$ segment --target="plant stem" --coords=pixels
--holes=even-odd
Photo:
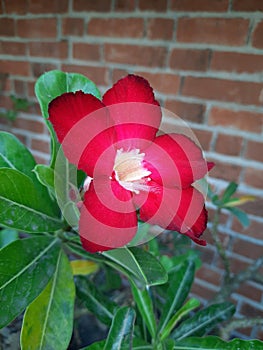
[[[239,328],[243,328],[252,327],[256,325],[263,325],[263,319],[259,317],[255,317],[257,318],[249,318],[235,319],[228,323],[225,327],[220,330],[220,336],[225,340],[229,340],[230,336],[232,331]]]
[[[215,213],[215,216],[213,221],[213,225],[211,230],[211,234],[214,242],[216,246],[217,251],[223,263],[225,271],[223,285],[228,284],[230,280],[230,273],[231,275],[230,268],[230,263],[225,250],[220,239],[218,235],[218,227],[221,213],[221,209],[222,208],[218,207]]]

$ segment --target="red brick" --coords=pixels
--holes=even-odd
[[[82,36],[84,33],[84,20],[80,18],[68,18],[68,17],[62,19],[62,34],[68,36],[68,35],[77,36]]]
[[[146,67],[164,67],[166,63],[167,50],[165,47],[145,46],[130,45],[120,44],[105,44],[105,60],[109,62],[125,64],[145,66]]]
[[[249,20],[244,19],[240,18],[181,18],[178,20],[177,33],[177,41],[182,42],[193,42],[214,44],[221,45],[232,45],[236,46],[245,45],[249,26]]]
[[[260,98],[262,91],[262,84],[260,83],[237,81],[223,79],[200,77],[186,77],[183,84],[182,95],[196,97],[205,99],[221,101],[230,102],[235,102],[240,104],[251,105],[260,105]]]
[[[263,199],[261,198],[256,198],[256,200],[252,202],[249,202],[239,207],[243,210],[248,214],[253,214],[251,215],[257,216],[262,218],[263,216]]]
[[[17,22],[17,35],[23,38],[42,38],[40,39],[47,38],[56,38],[57,34],[57,22],[55,18],[39,18],[35,19],[18,19]]]
[[[237,11],[247,11],[245,12],[252,11],[263,11],[263,2],[260,0],[233,0],[232,9],[232,10]]]
[[[120,18],[92,18],[88,24],[88,34],[90,35],[101,36],[120,37],[124,38],[128,37],[135,38],[142,38],[144,30],[144,26],[143,19],[139,18],[124,18],[126,19]]]
[[[22,96],[26,94],[27,90],[27,83],[23,80],[14,80],[13,82],[14,86],[15,94],[18,95]]]
[[[219,134],[216,141],[215,150],[217,153],[221,153],[232,156],[236,156],[240,155],[243,139],[242,137],[236,136],[231,135]]]
[[[0,54],[7,55],[12,55],[17,56],[22,55],[26,55],[27,45],[26,43],[19,42],[15,42],[1,41],[0,44]]]
[[[51,70],[58,69],[58,65],[49,63],[39,62],[31,62],[31,66],[32,74],[33,77],[37,78],[44,73],[49,71]]]
[[[29,48],[30,56],[43,57],[49,57],[63,59],[67,58],[68,54],[68,42],[66,41],[63,41],[59,42],[30,42],[29,44]]]
[[[262,256],[263,246],[258,245],[250,242],[239,239],[235,239],[233,246],[233,252],[245,257],[249,258],[254,260]]]
[[[78,43],[73,43],[73,57],[77,59],[91,61],[99,61],[100,59],[100,45],[96,44]]]
[[[35,150],[45,153],[49,153],[50,151],[50,146],[49,142],[42,140],[36,139],[32,139],[31,143],[31,147],[34,151]]]
[[[3,14],[4,10],[3,12],[3,5],[1,1],[0,4],[0,14]]]
[[[103,85],[108,86],[109,83],[108,78],[108,72],[106,68],[104,67],[98,67],[82,65],[62,64],[62,70],[66,72],[70,72],[82,74],[89,78],[91,80],[97,85]]]
[[[144,10],[148,11],[161,12],[166,11],[167,7],[167,0],[139,0],[139,6],[138,4],[139,9],[144,11]]]
[[[19,116],[15,121],[13,125],[14,125],[15,128],[19,128],[20,129],[25,130],[36,133],[42,134],[44,131],[44,124],[40,122],[35,120],[31,120],[25,119]]]
[[[91,12],[89,11],[103,12],[110,11],[111,7],[111,1],[107,0],[93,1],[95,0],[73,0],[73,10],[76,11],[84,11]]]
[[[211,300],[215,295],[216,293],[215,291],[210,289],[207,287],[200,284],[199,284],[196,280],[192,287],[191,292],[192,293],[207,300]]]
[[[211,267],[208,265],[202,265],[200,269],[198,269],[196,273],[196,277],[207,282],[212,284],[219,287],[222,274],[217,271],[212,267]]]
[[[255,160],[261,162],[263,162],[263,142],[258,142],[250,140],[249,141],[248,139],[246,148],[245,157],[248,159]]]
[[[14,13],[15,14],[26,14],[28,11],[28,1],[26,0],[19,0],[21,1],[13,0],[8,0],[6,1],[5,2],[5,12],[8,14]]]
[[[234,219],[232,225],[232,230],[241,234],[242,234],[247,237],[250,237],[261,240],[262,238],[263,227],[263,223],[250,219],[250,225],[247,227],[243,227],[239,221],[235,218]]]
[[[117,11],[131,11],[135,10],[135,0],[128,0],[130,1],[124,0],[115,0],[115,6],[114,10]]]
[[[129,74],[130,72],[129,70],[121,69],[120,69],[116,68],[118,69],[113,69],[112,74],[112,80],[111,84],[112,84],[122,78]]]
[[[147,37],[150,39],[155,39],[170,40],[173,38],[174,26],[174,20],[170,19],[160,18],[152,18],[148,20],[147,27]]]
[[[233,128],[257,133],[261,133],[261,129],[263,122],[263,115],[259,113],[249,112],[240,110],[238,111],[227,110],[227,109],[217,107],[213,107],[210,112],[209,117],[209,125],[220,125],[220,126]]]
[[[174,74],[160,73],[151,73],[138,71],[140,72],[135,73],[142,76],[147,80],[148,80],[154,91],[157,91],[161,93],[168,94],[177,94],[180,84],[180,78],[179,76]]]
[[[246,167],[245,172],[244,180],[247,185],[258,188],[263,188],[263,170],[252,168],[247,168]],[[263,252],[263,247],[262,250]]]
[[[222,71],[228,71],[242,73],[255,73],[263,71],[263,55],[253,54],[240,53],[236,52],[222,52],[216,51],[212,53],[211,67],[209,67],[213,70]]]
[[[197,11],[210,12],[208,11],[217,12],[222,12],[227,11],[228,7],[228,0],[200,0],[196,1],[190,0],[172,0],[170,8],[175,11]]]
[[[263,21],[262,21],[258,23],[253,33],[252,39],[252,43],[254,47],[261,48],[262,50],[263,46]]]
[[[28,12],[31,13],[37,14],[48,13],[64,13],[68,11],[68,0],[45,0],[44,4],[40,1],[32,0],[28,0]]]
[[[9,96],[0,95],[0,102],[1,108],[3,108],[7,110],[8,110],[13,108],[13,104]],[[4,119],[4,116],[3,119],[0,115],[1,124],[8,124],[8,121]]]
[[[201,104],[184,102],[171,99],[167,99],[165,103],[165,108],[166,108],[174,113],[184,120],[185,120],[197,123],[202,123],[203,121],[203,117],[205,109],[205,106]]]
[[[12,88],[12,84],[11,79],[7,78],[9,77],[9,74],[6,72],[0,72],[0,90],[1,94],[0,95],[4,92],[9,92]]]
[[[25,61],[17,61],[5,60],[1,60],[0,63],[0,71],[4,73],[8,73],[10,74],[17,75],[28,76],[30,71],[29,68],[29,63]]]
[[[241,171],[241,167],[237,165],[226,163],[219,162],[218,159],[217,161],[216,159],[214,168],[210,171],[209,176],[212,177],[218,178],[226,181],[230,181],[239,182],[239,178]]]
[[[35,155],[33,154],[35,160],[37,164],[48,164],[48,163],[47,159],[38,155]]]
[[[212,132],[205,130],[201,130],[195,129],[193,130],[203,150],[208,151],[210,148],[210,146],[212,138]]]
[[[9,18],[8,18],[2,17],[4,18],[0,18],[0,36],[15,36],[15,21],[13,19]]]
[[[252,300],[259,302],[261,301],[262,294],[262,290],[260,289],[248,282],[245,283],[239,287],[239,289],[235,292],[246,297]]]
[[[240,313],[244,315],[244,316],[253,317],[263,317],[263,310],[258,309],[260,308],[255,308],[255,307],[247,303],[243,302],[242,305],[241,310],[240,308]]]
[[[205,50],[183,49],[179,49],[175,48],[171,53],[170,62],[170,66],[172,69],[187,70],[202,71],[206,71],[208,67],[209,62],[210,50]]]

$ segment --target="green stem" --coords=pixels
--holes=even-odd
[[[235,319],[230,322],[224,327],[220,330],[220,336],[225,340],[229,340],[230,336],[232,331],[239,328],[243,328],[252,327],[256,325],[263,325],[263,319],[259,317],[255,317],[257,318],[251,318]]]

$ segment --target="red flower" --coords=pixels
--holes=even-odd
[[[103,95],[102,102],[90,94],[80,92],[63,94],[52,101],[49,106],[49,117],[67,158],[87,174],[83,204],[80,210],[79,232],[83,246],[89,252],[103,251],[123,246],[130,242],[137,232],[137,217],[136,210],[139,209],[140,219],[160,226],[165,229],[175,230],[188,236],[196,242],[202,245],[207,243],[199,238],[206,228],[207,218],[203,195],[192,186],[193,182],[205,176],[213,164],[205,162],[200,149],[192,140],[180,134],[167,134],[156,136],[161,120],[161,109],[148,82],[141,77],[129,75],[119,81]]]

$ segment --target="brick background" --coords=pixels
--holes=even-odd
[[[263,246],[263,109],[263,6],[262,0],[105,0],[0,0],[0,84],[3,88],[0,97],[0,110],[11,108],[9,95],[28,98],[32,104],[29,112],[20,114],[13,126],[4,120],[0,120],[1,129],[10,130],[31,149],[38,162],[48,163],[49,137],[44,125],[34,93],[34,85],[37,77],[46,71],[53,69],[82,73],[98,84],[102,93],[118,79],[128,73],[141,74],[150,81],[162,106],[176,114],[187,122],[199,140],[209,160],[213,160],[217,166],[211,171],[210,181],[220,191],[226,187],[228,180],[240,183],[240,194],[256,196],[257,200],[242,207],[248,212],[251,222],[250,227],[245,229],[234,219],[225,214],[220,226],[221,236],[228,249],[232,270],[237,271],[249,264],[255,256],[262,256]],[[195,247],[201,252],[204,264],[197,277],[193,290],[204,301],[216,293],[222,273],[222,269],[208,230],[206,235],[209,245],[205,248]],[[234,294],[233,299],[237,305],[238,315],[260,315],[263,309],[263,287],[256,282],[248,282]],[[262,337],[263,331],[255,327],[242,333],[250,337]],[[210,219],[213,215],[213,207],[209,204]]]

